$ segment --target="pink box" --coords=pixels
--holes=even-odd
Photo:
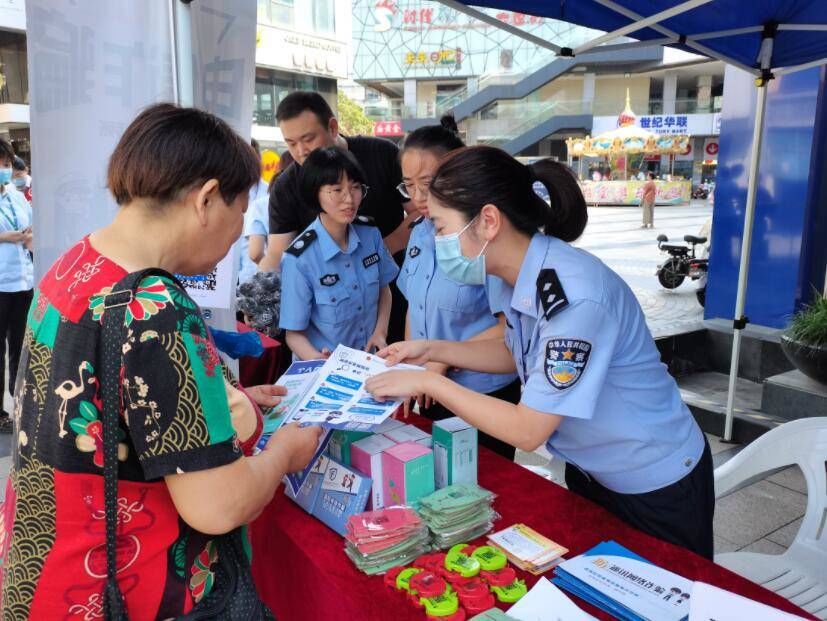
[[[350,455],[352,467],[370,476],[372,480],[372,491],[368,505],[369,511],[385,507],[384,498],[382,468],[382,452],[396,445],[396,443],[383,435],[376,434],[354,442],[350,448]]]
[[[404,442],[382,452],[382,467],[383,493],[385,506],[403,505],[414,505],[420,499],[435,491],[434,474],[434,458],[432,449],[413,442]]]

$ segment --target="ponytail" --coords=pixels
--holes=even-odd
[[[524,165],[502,150],[486,146],[475,146],[458,150],[445,156],[431,183],[430,194],[445,207],[463,212],[468,222],[477,216],[484,205],[494,204],[516,229],[530,236],[542,232],[568,242],[574,241],[582,234],[587,222],[586,203],[577,181],[567,167],[551,160],[541,160],[529,166]],[[538,181],[543,184],[549,192],[550,205],[534,192],[533,184]]]
[[[543,184],[548,191],[550,204],[546,204],[539,196],[535,197],[542,203],[541,212],[543,232],[567,242],[574,241],[582,235],[588,220],[587,206],[583,194],[575,177],[567,166],[546,158],[528,166],[531,178]]]
[[[400,150],[400,157],[407,149],[417,149],[433,152],[440,156],[465,146],[459,135],[459,130],[454,115],[446,114],[440,120],[439,125],[430,125],[421,127],[408,134],[404,140]]]

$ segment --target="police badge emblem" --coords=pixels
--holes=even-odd
[[[338,274],[326,274],[320,278],[320,283],[324,286],[333,286],[338,282],[340,278]]]
[[[588,341],[576,339],[562,339],[551,339],[547,342],[545,356],[544,369],[547,380],[555,389],[562,390],[572,387],[582,377],[589,359],[592,346]]]

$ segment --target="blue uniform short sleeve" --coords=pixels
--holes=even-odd
[[[379,285],[382,287],[391,283],[397,276],[399,269],[396,263],[386,247],[380,233],[378,228],[374,228],[374,232],[377,246],[377,251],[380,256],[379,266],[380,274],[380,278]]]
[[[280,314],[279,327],[286,330],[300,331],[307,329],[310,323],[311,312],[314,301],[313,290],[306,277],[300,268],[298,259],[290,254],[284,253],[281,266],[282,295],[280,305]]]
[[[542,412],[575,418],[588,419],[593,418],[596,404],[607,379],[619,333],[617,320],[601,304],[588,300],[580,300],[548,320],[541,319],[536,350],[537,354],[527,370],[527,379],[521,402],[531,408]]]
[[[416,233],[412,234],[405,252],[405,258],[397,278],[397,286],[399,290],[406,299],[406,300],[410,301],[408,291],[409,279],[408,270],[406,269],[411,261],[417,260],[417,258],[411,258],[410,253],[415,244],[415,239]]]

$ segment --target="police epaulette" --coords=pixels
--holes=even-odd
[[[555,314],[561,311],[569,305],[565,292],[554,269],[542,269],[538,275],[537,284],[537,293],[543,309],[544,318],[548,320]]]
[[[362,215],[358,215],[356,219],[355,223],[368,226],[376,226],[376,223],[373,217]]]
[[[409,224],[407,228],[412,229],[424,221],[425,217],[426,216],[419,216],[419,217],[410,223]]]
[[[317,239],[317,233],[313,230],[309,230],[305,232],[288,247],[286,251],[289,254],[298,257]]]

